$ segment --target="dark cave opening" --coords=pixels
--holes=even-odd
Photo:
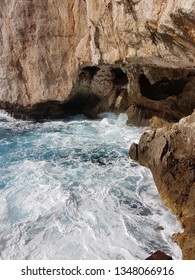
[[[163,100],[170,96],[176,96],[180,95],[183,91],[185,86],[188,81],[189,80],[185,78],[181,78],[177,80],[169,80],[168,78],[164,78],[160,81],[153,84],[151,84],[148,78],[143,74],[142,73],[139,77],[140,93],[141,91],[142,96],[143,96],[149,99],[158,101]]]
[[[87,67],[83,67],[82,70],[81,74],[80,74],[81,76],[83,72],[88,73],[90,80],[94,79],[93,78],[100,69],[99,67],[95,66],[85,66]]]
[[[68,100],[63,103],[59,101],[52,100],[44,102],[37,103],[27,110],[24,109],[26,108],[15,108],[15,109],[11,111],[13,112],[15,117],[17,118],[28,119],[28,118],[33,119],[39,121],[45,119],[61,119],[68,116],[73,115],[80,114],[84,114],[87,116],[91,117],[91,115],[87,112],[91,109],[98,105],[100,101],[100,97],[95,94],[92,92],[88,92],[80,91],[82,92],[78,92],[71,96]]]
[[[126,72],[125,74],[121,68],[113,68],[111,71],[114,77],[113,82],[115,85],[119,85],[123,86],[127,84],[128,82],[128,78]]]
[[[95,94],[91,92],[87,92],[81,91],[82,92],[78,92],[75,94],[68,100],[63,104],[63,109],[64,113],[70,115],[75,114],[79,114],[83,113],[83,114],[87,113],[87,111],[92,109],[99,104],[100,100],[100,97]]]

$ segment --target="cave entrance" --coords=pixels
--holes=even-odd
[[[113,79],[113,83],[116,85],[125,86],[128,82],[128,78],[126,72],[125,74],[121,68],[114,68],[111,70],[111,74],[112,73],[114,77]]]
[[[177,80],[169,80],[168,78],[164,78],[160,81],[157,82],[153,84],[151,84],[148,78],[143,74],[142,73],[139,77],[140,93],[141,91],[142,96],[152,100],[163,100],[170,96],[177,96],[183,92],[185,86],[188,81],[186,78],[181,78]]]
[[[101,98],[92,92],[88,92],[80,91],[82,92],[78,92],[75,94],[68,100],[63,104],[63,109],[66,115],[67,114],[73,115],[76,114],[85,114],[99,104]]]

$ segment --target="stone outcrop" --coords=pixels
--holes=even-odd
[[[169,207],[176,215],[180,221],[184,229],[183,233],[174,236],[174,240],[178,242],[182,250],[184,259],[195,259],[195,110],[190,116],[183,118],[177,123],[172,125],[172,129],[164,128],[160,128],[144,133],[141,138],[138,145],[133,143],[130,149],[130,157],[135,160],[136,160],[142,165],[151,169],[158,190],[162,198]]]
[[[194,0],[68,0],[44,1],[30,0],[0,0],[0,107],[13,112],[19,117],[24,114],[34,117],[61,117],[68,113],[81,112],[88,113],[92,115],[104,110],[127,111],[130,121],[138,123],[155,115],[175,121],[191,113],[195,104],[193,90],[194,86],[195,40],[194,30],[195,26],[195,13]]]

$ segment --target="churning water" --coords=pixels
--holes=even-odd
[[[138,140],[144,129],[126,125],[126,115],[103,114],[96,120],[89,120],[81,116],[59,121],[48,121],[39,123],[16,120],[1,112],[0,119],[0,259],[143,259],[156,250],[160,249],[177,259],[182,256],[179,247],[171,241],[171,235],[175,232],[180,231],[179,225],[174,217],[165,207],[161,201],[152,179],[150,172],[129,159],[128,152],[131,143]]]

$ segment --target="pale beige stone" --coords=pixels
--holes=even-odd
[[[118,60],[127,65],[132,63],[151,64],[166,67],[188,67],[193,66],[195,61],[194,49],[194,0],[183,1],[179,0],[139,0],[135,1],[119,0],[45,0],[41,1],[31,0],[9,0],[0,2],[0,101],[14,103],[25,106],[31,106],[37,103],[49,100],[65,101],[69,95],[76,80],[78,70],[82,64],[92,65],[105,63],[114,65]]]

